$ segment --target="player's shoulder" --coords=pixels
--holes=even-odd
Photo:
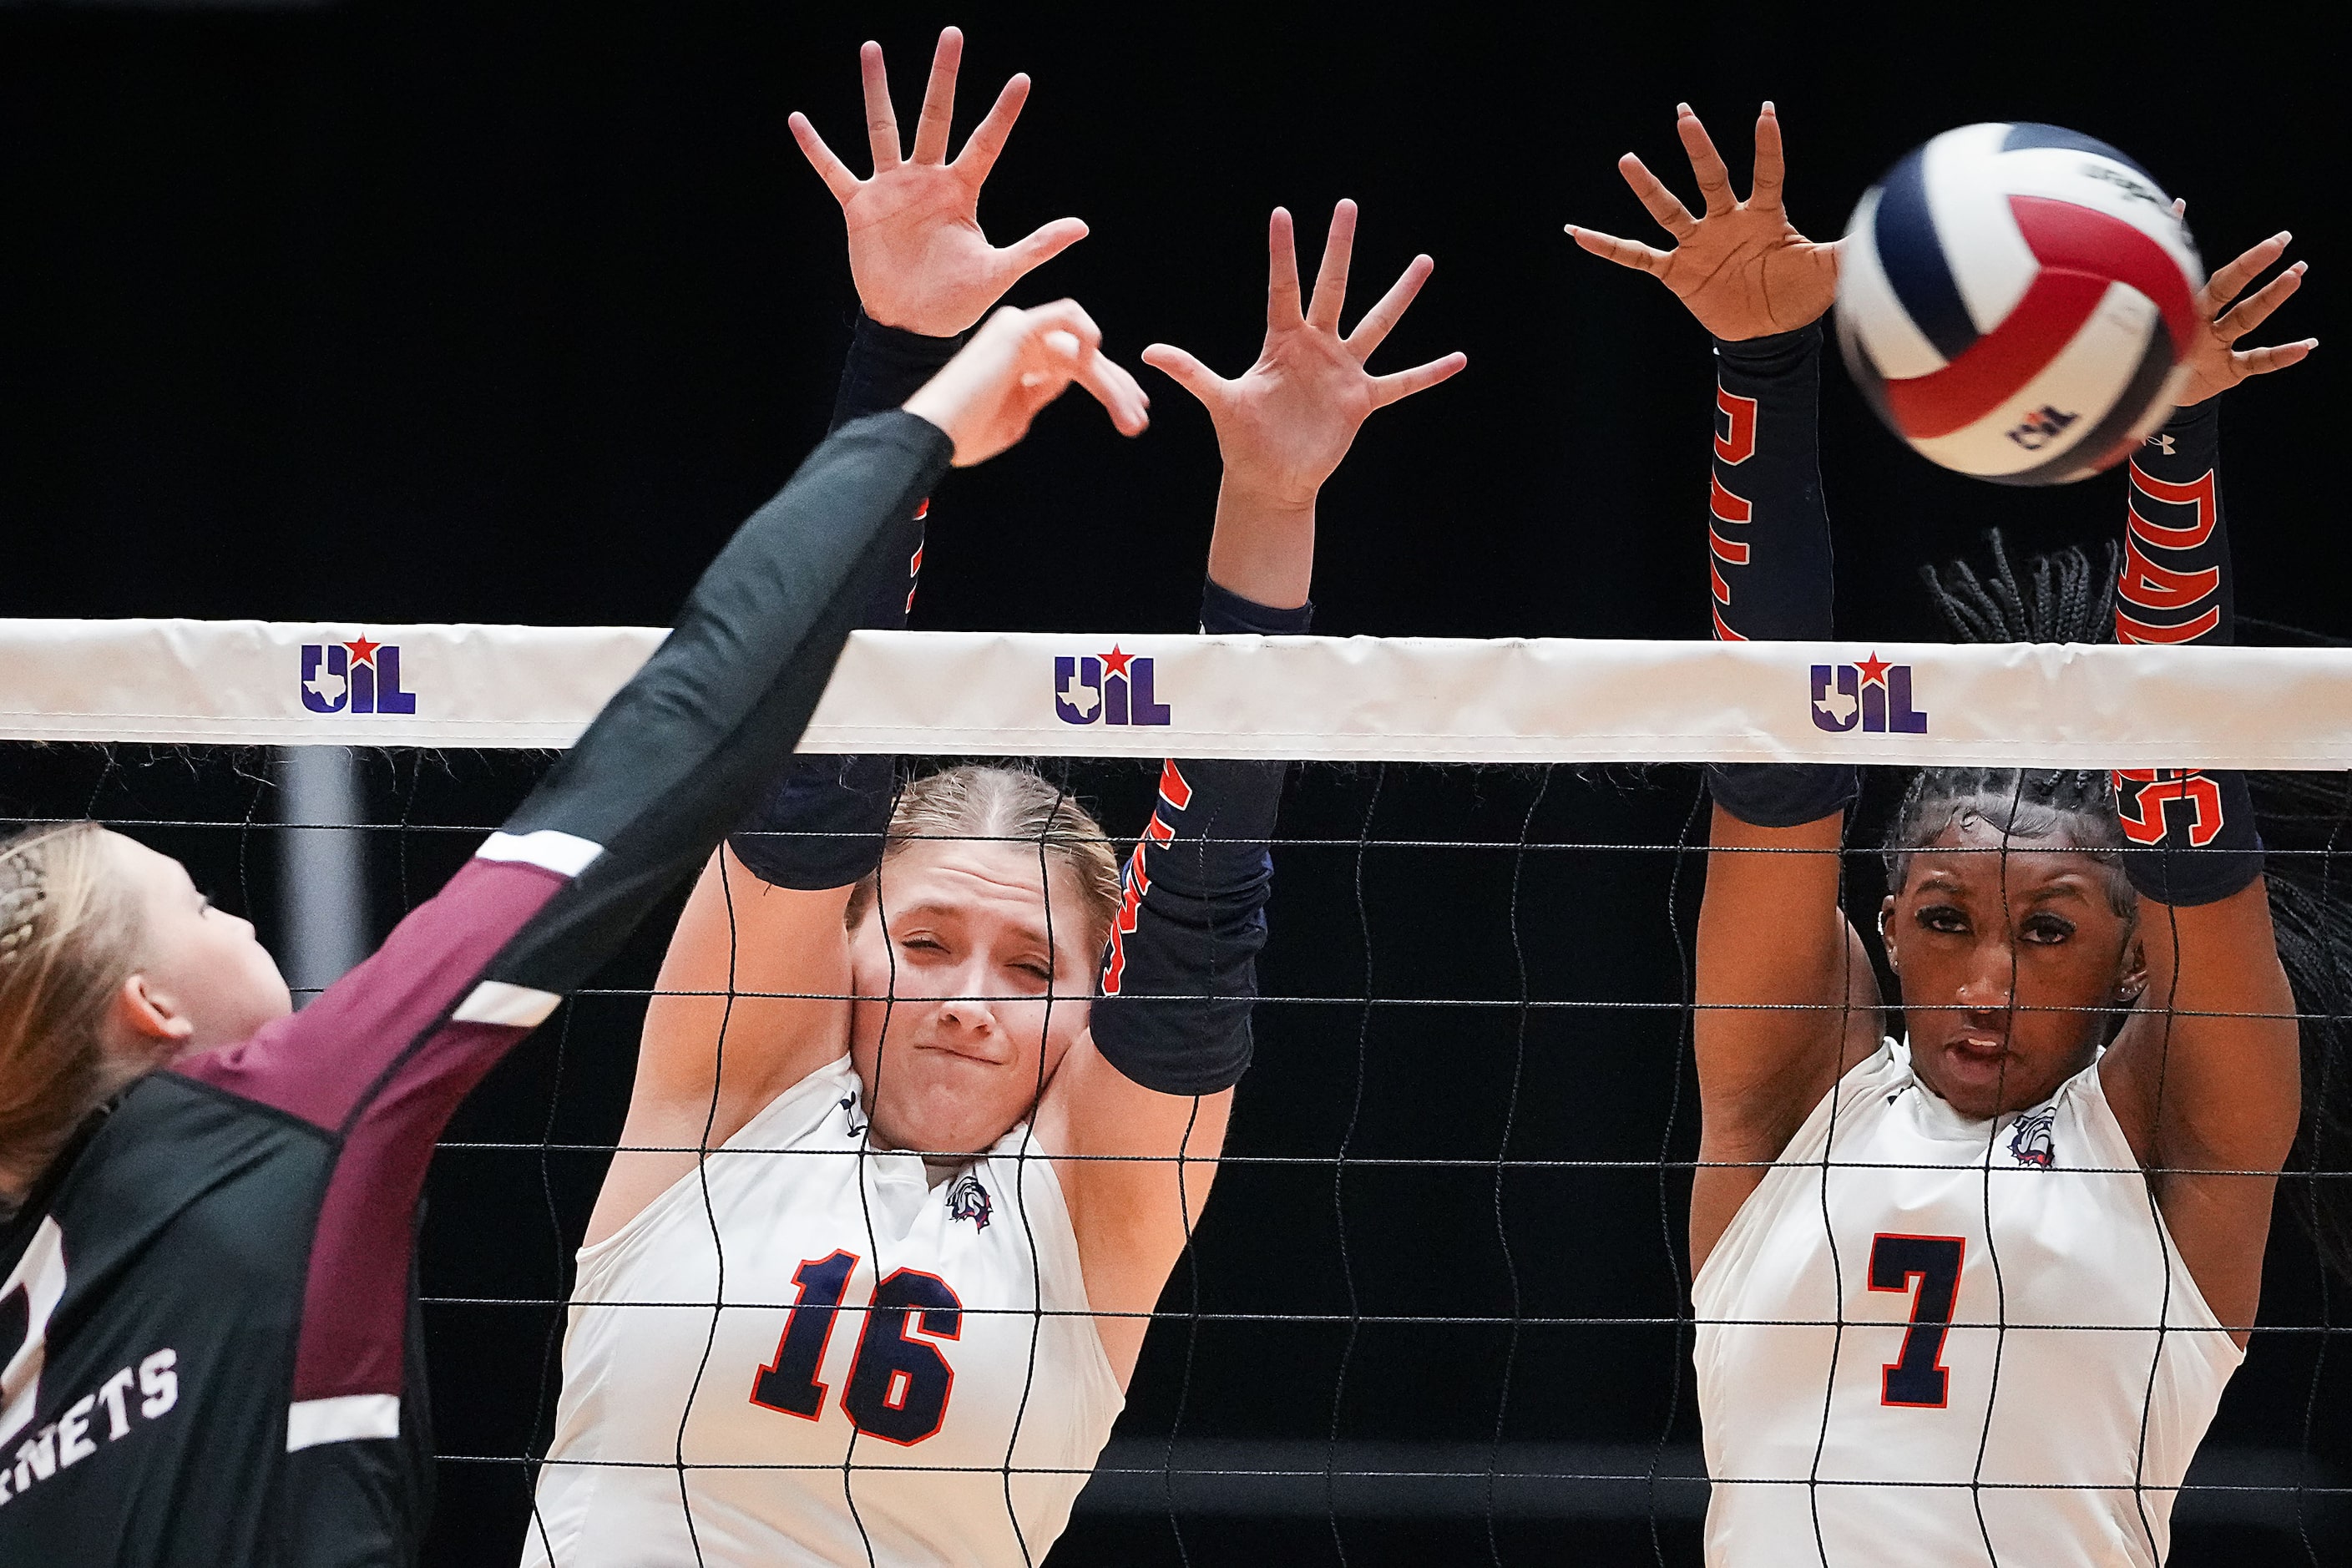
[[[76,1252],[91,1262],[93,1248],[140,1257],[160,1246],[194,1264],[209,1258],[218,1268],[240,1273],[239,1265],[308,1253],[305,1239],[337,1147],[334,1136],[296,1117],[168,1070],[149,1075],[125,1092],[72,1156],[43,1205],[79,1243]]]

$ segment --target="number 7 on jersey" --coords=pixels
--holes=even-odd
[[[1948,1405],[1948,1373],[1942,1363],[1942,1352],[1956,1301],[1965,1251],[1965,1238],[1880,1233],[1873,1237],[1867,1284],[1873,1291],[1916,1292],[1898,1360],[1883,1367],[1883,1405],[1941,1409]]]

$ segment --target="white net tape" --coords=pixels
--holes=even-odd
[[[1914,765],[2324,769],[2352,765],[2352,649],[1517,639],[1349,638],[859,631],[853,635],[801,748],[809,752],[1435,762],[1812,762]],[[567,745],[666,635],[655,628],[314,625],[173,620],[0,621],[0,740],[545,749]]]

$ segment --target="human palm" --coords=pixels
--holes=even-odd
[[[1031,85],[1026,75],[1013,76],[954,161],[947,160],[961,42],[961,31],[950,26],[940,37],[910,156],[903,153],[880,47],[868,41],[860,53],[873,175],[860,181],[828,147],[804,115],[795,112],[789,121],[796,142],[844,209],[854,279],[866,314],[883,324],[929,336],[951,336],[970,329],[1022,277],[1087,234],[1087,226],[1074,216],[1048,223],[1009,247],[992,247],[977,221],[978,196],[1017,119]]]
[[[1631,152],[1619,160],[1620,171],[1645,208],[1675,240],[1675,249],[1664,250],[1571,225],[1567,229],[1582,248],[1624,266],[1649,272],[1669,287],[1707,330],[1719,340],[1736,341],[1794,330],[1818,320],[1834,300],[1838,259],[1835,244],[1811,242],[1789,221],[1782,200],[1784,164],[1776,110],[1767,101],[1759,116],[1750,195],[1744,202],[1734,197],[1728,170],[1689,105],[1677,105],[1677,128],[1705,202],[1697,217]]]
[[[1167,374],[1205,405],[1218,437],[1227,483],[1280,507],[1310,507],[1318,490],[1345,457],[1360,427],[1372,411],[1449,378],[1467,363],[1459,353],[1403,371],[1376,376],[1365,367],[1370,355],[1391,331],[1433,268],[1428,256],[1416,257],[1392,287],[1344,337],[1339,331],[1356,223],[1356,204],[1343,200],[1336,209],[1312,299],[1303,308],[1291,216],[1278,207],[1270,220],[1267,328],[1259,356],[1248,370],[1230,380],[1217,376],[1187,352],[1161,343],[1145,349],[1144,362]]]

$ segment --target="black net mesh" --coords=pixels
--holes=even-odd
[[[1213,1202],[1162,1296],[1118,1426],[1058,1542],[1028,1545],[1053,1563],[1696,1563],[1709,1490],[1694,1387],[1685,1220],[1699,1123],[1691,1052],[1693,937],[1707,824],[1696,770],[1312,764],[1296,771],[1283,816],[1254,1068],[1241,1089]],[[492,1075],[449,1128],[429,1181],[421,1267],[441,1489],[427,1558],[436,1563],[511,1563],[529,1526],[535,1465],[552,1434],[572,1259],[627,1108],[639,1024],[683,890],[648,918],[631,948]],[[443,882],[548,765],[544,753],[351,752],[356,812],[339,825],[286,823],[286,755],[257,751],[7,744],[0,790],[10,822],[95,816],[184,860],[201,886],[282,952],[302,947],[284,875],[299,835],[337,832],[354,847],[369,942]],[[2281,1184],[2259,1329],[2175,1510],[2173,1563],[2340,1562],[2352,1547],[2352,1449],[2336,1296],[2312,1241],[2317,1194],[2352,1158],[2321,1126]],[[2264,825],[2321,927],[2343,900],[2352,783],[2312,775]],[[1086,760],[1039,764],[1125,841],[1149,816],[1156,765]],[[1872,777],[1844,861],[1847,908],[1874,910],[1885,885],[1876,843],[1902,782]],[[731,1401],[754,1368],[710,1367],[703,1386]],[[1989,1544],[1962,1541],[1936,1561],[1973,1561]],[[1820,1476],[1778,1479],[1821,1492]]]

